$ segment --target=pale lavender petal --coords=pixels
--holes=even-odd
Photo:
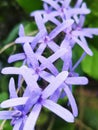
[[[53,81],[55,77],[51,74],[45,71],[43,71],[38,75],[41,75],[39,76],[45,80],[50,83],[51,81],[52,83],[52,79]]]
[[[41,0],[51,5],[54,9],[58,10],[60,7],[55,1],[51,0]]]
[[[47,68],[55,75],[59,74],[58,73],[58,71],[57,68],[50,62],[52,61],[50,61],[44,57],[40,55],[39,54],[38,58],[41,63],[42,63],[40,67],[44,69]]]
[[[33,51],[29,43],[25,43],[23,47],[26,55],[28,59],[29,59],[31,64],[32,64],[34,70],[38,65],[39,67],[39,64]]]
[[[40,55],[43,53],[47,45],[45,43],[41,43],[37,50],[36,51],[37,54]]]
[[[38,12],[34,13],[34,15],[35,21],[39,30],[39,31],[43,29],[45,32],[46,34],[47,32],[46,27],[45,26],[40,12]]]
[[[33,41],[34,37],[32,36],[24,36],[17,38],[15,41],[15,43],[26,43],[27,42],[31,43]]]
[[[70,4],[71,0],[64,0],[62,3],[65,8],[68,8],[69,4]]]
[[[85,52],[91,56],[93,55],[92,51],[89,49],[88,45],[87,45],[83,43],[78,39],[74,37],[71,38],[74,40],[78,45],[79,43],[79,46],[83,48]]]
[[[26,58],[24,53],[19,53],[17,54],[11,55],[8,59],[8,63],[11,63],[16,61],[23,60]]]
[[[80,7],[80,5],[81,5],[83,0],[77,0],[75,7],[78,8],[76,7]]]
[[[13,111],[0,111],[0,120],[12,119],[12,115]]]
[[[47,98],[53,94],[60,86],[65,80],[67,78],[68,74],[68,72],[66,71],[62,71],[64,72],[59,73],[52,81],[47,87],[47,89],[46,87],[42,93],[42,97],[44,98]]]
[[[70,89],[67,85],[65,85],[64,90],[67,96],[71,106],[72,110],[74,116],[77,117],[78,115],[78,110],[77,105],[75,99],[72,94],[71,90]]]
[[[24,126],[23,130],[29,130],[27,129],[32,130],[34,129],[34,128],[39,115],[42,107],[40,104],[36,104],[33,109],[30,113],[28,117]]]
[[[66,48],[62,48],[58,50],[53,54],[53,55],[48,58],[48,60],[52,62],[52,63],[56,61],[58,59],[64,55],[68,52],[68,49]]]
[[[43,37],[44,37],[48,34],[42,29],[41,31],[37,33],[37,34],[34,38],[31,44],[31,47],[34,49],[39,41],[43,39]]]
[[[43,102],[43,106],[45,107],[57,115],[63,119],[68,122],[74,122],[74,117],[70,111],[63,107],[57,104],[50,100],[46,100],[44,101]]]
[[[10,98],[17,98],[18,97],[16,92],[14,79],[12,78],[11,77],[9,84],[9,86]]]
[[[7,68],[3,68],[1,72],[3,74],[21,74],[20,68],[14,67],[5,67]]]
[[[78,31],[76,30],[77,31],[72,31],[72,35],[77,36],[83,36],[87,37],[92,38],[92,34],[83,30]]]
[[[25,114],[26,113],[28,113],[32,107],[38,100],[40,98],[41,92],[42,91],[35,91],[31,92],[31,93],[24,107]]]
[[[72,19],[70,19],[63,22],[63,23],[59,25],[52,31],[51,32],[49,35],[50,39],[51,39],[55,38],[58,34],[66,29],[66,28],[71,26],[74,22]]]
[[[98,35],[98,29],[96,28],[84,28],[83,31],[92,35]]]
[[[51,42],[47,43],[49,48],[54,52],[56,52],[60,47],[53,41],[49,41]]]
[[[28,99],[28,97],[19,97],[17,98],[9,99],[5,101],[2,102],[0,106],[2,108],[7,108],[21,105],[24,105]]]
[[[70,15],[77,14],[75,15],[82,14],[89,14],[90,12],[90,10],[85,8],[74,8],[69,10],[68,11],[69,15]]]
[[[23,118],[19,119],[15,122],[15,124],[13,128],[13,130],[20,130],[20,128],[22,124],[22,119]]]
[[[19,27],[19,37],[25,36],[24,26],[21,24]]]
[[[88,84],[88,79],[85,77],[68,77],[65,82],[70,85],[84,85]]]
[[[72,68],[72,71],[74,71],[84,58],[86,55],[85,51],[82,55]]]

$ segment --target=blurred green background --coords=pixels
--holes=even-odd
[[[79,116],[76,118],[75,123],[71,124],[67,123],[58,117],[44,110],[41,114],[37,123],[36,129],[39,130],[98,130],[98,36],[94,36],[94,38],[92,39],[87,39],[90,47],[94,53],[93,57],[87,56],[86,57],[79,66],[77,70],[81,75],[83,75],[87,76],[89,80],[89,84],[86,86],[79,86],[75,87],[74,92],[73,92],[77,102],[79,109]],[[42,8],[42,2],[39,0],[0,0],[0,71],[3,67],[7,66],[11,66],[7,63],[7,58],[12,54],[16,52],[17,52],[17,50],[15,44],[13,47],[13,42],[18,35],[18,28],[20,23],[23,23],[25,27],[26,34],[32,34],[36,31],[36,27],[34,21],[33,23],[33,19],[29,17],[30,12],[34,10],[38,10]],[[85,26],[88,27],[98,27],[98,0],[92,0],[94,1],[88,0],[84,0],[87,4],[88,8],[92,9],[91,10],[91,13],[86,17]],[[5,76],[1,74],[0,75],[0,102],[1,102],[9,97],[8,92],[8,86],[9,76]],[[73,60],[76,61],[80,57],[81,53],[82,50],[77,46],[76,46],[73,52]],[[12,128],[10,125],[9,121],[7,121],[4,126],[4,130],[12,130]],[[18,66],[21,64],[19,63],[15,63],[14,66]],[[75,3],[75,0],[71,1]],[[60,102],[64,103],[66,102],[62,101]],[[20,49],[18,46],[18,50]],[[2,122],[1,120],[0,123]]]

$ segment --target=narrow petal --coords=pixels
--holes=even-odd
[[[12,119],[12,115],[13,111],[0,111],[0,120]]]
[[[51,39],[55,38],[58,34],[66,29],[66,28],[71,26],[74,22],[72,19],[71,19],[64,21],[64,22],[56,27],[49,35],[50,39]]]
[[[7,108],[21,105],[24,105],[28,99],[28,97],[19,97],[17,98],[9,99],[5,101],[2,102],[0,106],[2,108]]]
[[[45,100],[43,103],[44,108],[45,107],[57,115],[63,119],[68,122],[74,122],[74,117],[70,111],[69,111],[65,108],[64,108],[61,106],[57,104],[50,100]]]
[[[56,61],[56,60],[60,58],[65,54],[66,54],[68,50],[66,48],[62,48],[58,50],[53,54],[53,55],[48,58],[48,60],[52,62],[52,63]]]
[[[31,47],[34,49],[39,41],[43,39],[42,38],[46,36],[47,35],[45,31],[44,30],[43,28],[38,34],[37,32],[37,34],[34,38],[31,44]]]
[[[39,115],[42,107],[40,104],[36,104],[33,109],[30,113],[28,117],[24,126],[23,130],[33,130],[34,128]]]
[[[88,45],[83,43],[78,39],[74,37],[71,38],[74,40],[78,45],[79,43],[79,46],[83,48],[83,49],[88,55],[92,56],[93,54],[91,50],[89,49]]]
[[[36,49],[36,54],[41,55],[42,55],[42,54],[44,51],[47,45],[45,43],[41,43],[37,50]]]
[[[45,98],[47,98],[54,93],[57,89],[57,88],[61,87],[60,86],[64,81],[67,77],[68,76],[68,72],[66,71],[62,71],[64,72],[59,73],[51,82],[44,90],[42,93],[42,97]]]
[[[85,8],[76,8],[68,10],[68,12],[70,15],[77,14],[75,15],[82,14],[89,14],[90,12],[90,10]]]
[[[41,0],[51,5],[54,9],[58,10],[60,8],[59,3],[58,5],[55,1],[51,0]]]
[[[39,31],[43,29],[45,32],[46,34],[47,32],[46,27],[45,26],[40,12],[36,12],[35,14],[34,12],[34,16],[37,26],[39,30]]]
[[[50,73],[54,73],[52,74],[56,75],[58,74],[58,72],[57,68],[50,62],[52,61],[50,61],[44,57],[40,55],[38,55],[38,58],[41,63],[42,63],[40,67],[44,69],[47,68],[52,72]]]
[[[51,74],[45,71],[43,71],[38,75],[41,75],[39,76],[48,82],[51,83],[52,81],[52,79],[53,81],[55,77]]]
[[[88,79],[85,77],[68,77],[65,82],[70,85],[84,85],[88,84]]]
[[[34,70],[37,66],[39,66],[38,62],[36,58],[35,54],[32,49],[29,43],[25,43],[23,47],[26,55],[28,59],[29,59],[31,64],[32,64]]]
[[[48,47],[54,52],[55,52],[60,48],[54,41],[50,41],[48,44]]]
[[[21,74],[20,68],[14,67],[5,67],[7,68],[3,68],[1,72],[3,74]]]
[[[24,53],[19,53],[17,54],[11,55],[8,59],[8,63],[11,63],[16,61],[23,60],[26,58]]]
[[[84,28],[83,31],[84,31],[91,34],[96,35],[98,35],[98,29],[96,28]]]
[[[10,98],[17,98],[18,97],[16,92],[14,79],[12,78],[11,77],[9,84],[9,86]]]
[[[19,30],[19,34],[20,38],[21,36],[25,36],[24,26],[21,24],[20,23]]]
[[[17,38],[15,41],[15,43],[24,43],[28,42],[31,43],[33,41],[34,37],[32,36],[33,37],[29,36],[24,36]]]
[[[23,118],[19,119],[15,122],[15,124],[13,128],[13,130],[20,130],[20,128],[22,124],[22,119]]]
[[[73,96],[71,91],[67,85],[65,85],[64,90],[67,96],[71,106],[72,110],[74,116],[77,117],[78,115],[78,108],[74,97]]]

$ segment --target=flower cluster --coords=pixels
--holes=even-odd
[[[90,49],[86,40],[86,37],[91,38],[95,35],[98,35],[98,29],[94,28],[85,28],[83,27],[85,20],[85,16],[90,13],[90,10],[86,7],[86,3],[81,0],[77,0],[74,6],[71,6],[71,0],[43,0],[43,10],[39,10],[31,13],[31,15],[34,19],[38,29],[38,33],[34,36],[26,36],[23,25],[20,25],[19,30],[19,37],[15,40],[15,44],[20,44],[23,52],[9,56],[8,62],[10,63],[18,61],[22,61],[22,66],[18,67],[9,67],[3,68],[2,73],[5,74],[14,74],[18,76],[17,88],[15,85],[14,78],[10,78],[9,87],[10,99],[3,101],[0,105],[1,108],[11,108],[11,110],[0,111],[0,119],[3,120],[7,119],[11,119],[11,125],[13,126],[13,130],[34,130],[36,122],[40,114],[42,108],[44,107],[48,109],[63,119],[68,122],[74,122],[74,118],[77,117],[78,113],[77,105],[73,96],[72,91],[72,85],[85,85],[89,82],[87,78],[79,75],[75,70],[82,60],[87,54],[91,56],[94,55]],[[73,65],[72,59],[73,55],[72,54],[74,47],[77,43],[82,49],[83,53],[79,60]],[[58,103],[58,99],[67,97],[69,101],[69,105],[71,106],[71,110],[69,110]],[[59,70],[57,63],[61,64],[61,68]],[[23,89],[22,95],[17,94]],[[50,24],[52,29],[48,28]]]

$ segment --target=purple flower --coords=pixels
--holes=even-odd
[[[21,127],[23,127],[23,130],[26,130],[28,127],[30,130],[34,129],[36,121],[38,117],[42,107],[43,106],[47,108],[59,116],[66,121],[71,122],[75,121],[74,120],[74,118],[70,111],[69,111],[65,108],[64,108],[52,101],[53,100],[48,99],[55,91],[64,81],[68,75],[68,72],[67,71],[63,72],[62,72],[56,76],[56,77],[52,79],[50,84],[42,91],[41,89],[41,91],[36,88],[36,90],[33,90],[28,93],[26,90],[30,89],[29,88],[25,90],[25,93],[23,96],[24,97],[18,97],[17,99],[17,95],[13,83],[13,79],[10,80],[10,97],[12,98],[1,103],[1,108],[15,107],[13,108],[16,110],[10,111],[6,111],[0,112],[0,117],[1,119],[5,119],[4,115],[6,115],[6,119],[12,119],[12,123],[14,126],[15,127],[19,129]],[[31,110],[30,114],[27,113]],[[30,82],[32,79],[29,78]],[[31,120],[32,118],[32,123],[30,122]],[[32,111],[31,109],[32,107]],[[27,114],[28,116],[27,118]],[[24,123],[25,121],[25,125]]]

